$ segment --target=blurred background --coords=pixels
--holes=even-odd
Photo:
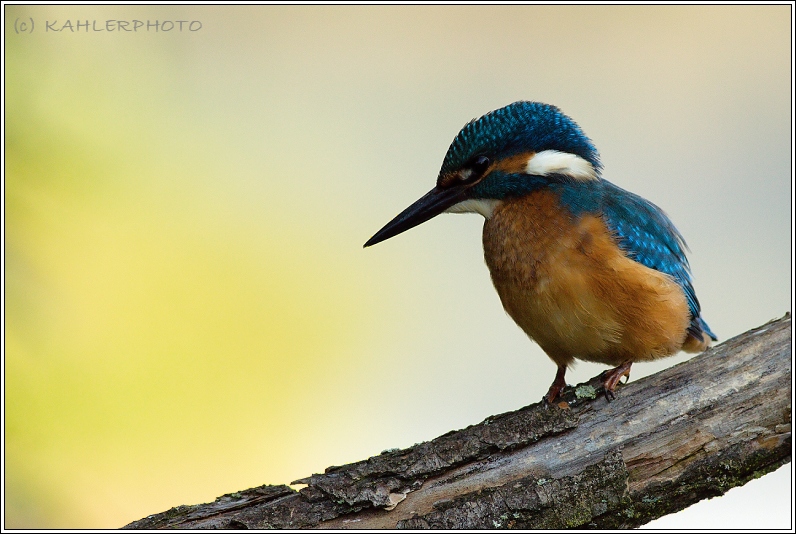
[[[361,245],[392,217],[432,187],[448,145],[466,121],[519,99],[553,102],[579,123],[601,152],[606,178],[661,205],[686,237],[703,316],[723,341],[791,310],[791,6],[502,6],[25,7],[5,5],[5,526],[11,528],[113,528],[177,505],[211,501],[222,494],[264,484],[281,484],[394,447],[405,447],[539,400],[552,381],[556,367],[503,312],[482,258],[480,215],[445,215],[366,251]],[[789,528],[791,473],[790,464],[752,483],[649,525],[660,528]],[[86,32],[84,21],[199,21],[199,31]],[[633,367],[633,380],[684,360],[684,355]],[[582,363],[566,376],[571,384],[588,379],[605,368]]]

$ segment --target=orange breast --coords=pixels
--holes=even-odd
[[[483,239],[485,259],[505,310],[530,337],[535,340],[558,365],[570,365],[574,358],[617,366],[626,361],[644,361],[671,355],[680,350],[685,340],[689,317],[688,305],[680,286],[668,276],[629,259],[619,248],[600,217],[589,214],[576,218],[560,207],[557,195],[549,191],[539,191],[518,199],[507,200],[497,207],[484,227]]]

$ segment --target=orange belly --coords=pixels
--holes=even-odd
[[[485,223],[483,237],[485,259],[494,284],[506,311],[523,330],[559,365],[570,365],[574,358],[616,366],[624,362],[652,360],[674,354],[682,348],[690,318],[687,302],[681,287],[668,276],[630,259],[619,248],[599,216],[587,214],[575,219],[559,205],[557,196],[551,191],[539,191],[518,199],[505,200]]]

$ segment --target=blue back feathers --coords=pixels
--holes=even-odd
[[[692,320],[688,330],[690,334],[701,340],[703,331],[716,341],[716,337],[700,316],[700,305],[693,287],[689,263],[685,253],[687,246],[683,237],[671,221],[661,209],[643,198],[619,187],[604,179],[582,182],[571,180],[550,181],[544,186],[559,193],[561,204],[575,216],[585,213],[599,214],[616,239],[619,248],[625,252],[629,258],[645,266],[671,276],[682,288],[687,300]]]
[[[716,341],[716,337],[700,316],[700,305],[693,287],[689,264],[685,254],[686,244],[681,234],[661,209],[639,196],[624,190],[605,180],[601,180],[604,187],[602,198],[601,213],[609,229],[615,234],[620,248],[632,259],[648,267],[672,276],[684,291],[689,307],[692,319],[689,332],[699,340],[703,331]]]
[[[585,213],[599,214],[616,238],[618,246],[633,260],[672,277],[682,288],[687,300],[692,320],[688,331],[698,339],[702,339],[701,333],[705,332],[715,341],[715,336],[700,316],[700,305],[694,290],[688,261],[685,253],[687,246],[683,237],[663,211],[652,203],[601,178],[587,182],[580,182],[572,180],[562,180],[550,182],[545,186],[557,192],[560,196],[561,204],[575,216]]]
[[[598,172],[601,167],[597,150],[575,122],[554,106],[537,102],[519,101],[491,112],[466,124],[452,142],[444,159],[440,174],[455,171],[476,155],[487,155],[494,160],[504,158],[518,153],[530,151],[556,150],[575,154],[590,162]]]
[[[688,331],[698,339],[702,339],[702,331],[715,341],[716,337],[700,316],[700,307],[691,278],[691,270],[685,252],[688,248],[683,237],[666,214],[654,204],[601,178],[587,182],[568,180],[549,181],[545,186],[560,194],[561,204],[576,217],[584,213],[591,213],[600,215],[611,233],[616,237],[617,243],[629,258],[649,268],[669,275],[680,285],[686,298],[692,319]]]

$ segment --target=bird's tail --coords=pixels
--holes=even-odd
[[[695,353],[702,352],[710,346],[712,341],[716,341],[717,337],[710,329],[706,322],[700,317],[695,317],[692,321],[688,329],[686,338],[683,344],[682,350],[686,352]]]

